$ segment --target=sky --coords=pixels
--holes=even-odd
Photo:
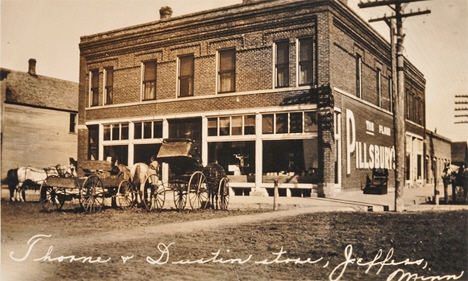
[[[1,22],[1,30],[0,67],[8,69],[27,72],[28,68],[28,59],[33,58],[37,59],[36,74],[78,82],[79,64],[79,37],[159,20],[159,8],[165,6],[171,6],[174,17],[210,9],[242,3],[242,0],[0,0]],[[430,9],[430,14],[405,18],[403,25],[405,35],[404,44],[404,55],[424,74],[426,81],[426,128],[455,141],[468,141],[468,124],[456,124],[455,109],[455,95],[468,95],[468,0],[428,0],[411,3],[405,8],[405,12]],[[357,6],[360,0],[348,0],[348,5],[365,21],[391,14],[391,9],[385,6],[361,9]],[[389,28],[384,22],[369,23],[376,31],[389,41]]]

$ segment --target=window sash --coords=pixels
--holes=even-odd
[[[106,104],[113,104],[113,69],[111,68],[106,68],[106,81],[105,85],[106,97]]]
[[[179,58],[179,97],[193,96],[194,70],[194,57],[192,56],[185,56]]]
[[[299,40],[299,60],[298,64],[299,68],[299,85],[309,85],[314,83],[314,73],[313,69],[314,65],[313,63],[314,55],[314,47],[313,38],[305,38]]]
[[[92,70],[91,73],[91,86],[90,90],[91,98],[91,106],[95,106],[99,105],[99,71],[97,70]]]
[[[219,59],[218,82],[218,92],[223,93],[230,92],[234,92],[235,90],[235,50],[226,50],[219,52]]]
[[[149,62],[145,62],[144,65],[144,71],[143,90],[143,100],[154,100],[156,97],[156,61],[151,61]]]

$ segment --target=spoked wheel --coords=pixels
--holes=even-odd
[[[88,213],[92,213],[99,212],[102,208],[104,204],[104,197],[105,193],[102,181],[98,176],[93,175],[88,177],[80,188],[80,204],[83,209]]]
[[[159,211],[163,208],[165,200],[165,189],[163,185],[159,185],[159,179],[157,175],[153,174],[146,178],[144,185],[145,187],[143,197],[142,195],[144,205],[146,210],[150,211],[155,210]]]
[[[41,187],[41,203],[44,210],[48,212],[59,210],[63,207],[65,200],[64,196],[63,194],[59,194],[59,190],[57,187],[47,186],[43,184]]]
[[[185,207],[187,199],[187,191],[185,187],[185,184],[178,183],[174,183],[173,186],[173,192],[174,200],[174,204],[177,210],[183,210]]]
[[[228,179],[229,178],[225,177],[220,180],[219,184],[217,200],[218,200],[218,205],[221,210],[226,210],[228,209],[229,199],[229,184]]]
[[[116,195],[116,202],[117,206],[123,209],[128,209],[133,207],[136,200],[136,195],[137,197],[136,191],[132,184],[127,180],[123,180],[119,185],[117,194]]]
[[[209,195],[206,182],[206,178],[204,174],[199,171],[195,171],[191,176],[188,185],[188,192],[189,202],[192,209],[205,209],[209,207]]]

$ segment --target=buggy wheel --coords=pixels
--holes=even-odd
[[[40,194],[41,202],[42,206],[45,211],[50,212],[55,210],[59,210],[63,207],[65,199],[63,194],[59,194],[59,190],[57,187],[47,186],[43,184],[41,187],[41,196]]]
[[[102,208],[104,204],[104,199],[105,193],[101,179],[97,175],[93,175],[88,177],[80,188],[80,204],[84,211],[88,213],[92,213],[99,212]]]
[[[174,183],[173,186],[173,190],[174,204],[177,210],[183,210],[185,207],[187,199],[187,191],[185,188],[184,184],[178,183]]]
[[[165,200],[165,189],[163,185],[159,185],[159,178],[156,174],[152,174],[146,178],[144,185],[144,193],[142,197],[144,205],[146,210],[150,211],[155,210],[160,210],[163,208]]]
[[[218,200],[218,205],[221,210],[226,210],[228,209],[229,199],[229,184],[228,179],[229,178],[225,177],[220,180],[219,184],[217,200]]]
[[[189,202],[192,209],[205,209],[209,207],[209,197],[205,175],[199,171],[195,171],[191,176],[188,185],[188,192]]]
[[[119,185],[117,194],[116,195],[116,205],[122,209],[127,209],[133,207],[136,198],[136,194],[135,190],[132,185],[128,180],[123,180]]]

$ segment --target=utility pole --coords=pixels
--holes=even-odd
[[[405,155],[405,120],[404,111],[405,105],[404,103],[405,91],[404,87],[405,81],[403,47],[404,34],[403,33],[403,18],[430,13],[430,10],[404,13],[404,7],[410,3],[424,0],[378,0],[371,2],[360,2],[358,5],[359,8],[367,8],[381,6],[389,6],[396,13],[388,17],[386,16],[380,18],[368,20],[369,22],[384,21],[390,26],[392,57],[392,81],[394,86],[392,90],[393,102],[394,138],[396,154],[395,155],[395,211],[400,212],[404,211],[403,191],[404,181],[405,163],[404,159]],[[394,35],[397,39],[395,44]],[[396,59],[396,68],[395,66]]]

